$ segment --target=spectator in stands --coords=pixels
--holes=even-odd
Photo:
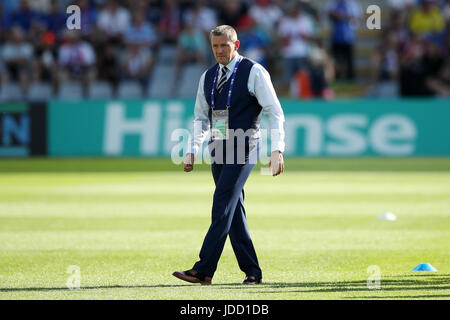
[[[444,2],[443,6],[443,10],[442,11],[445,19],[446,19],[450,18],[450,0],[440,0]]]
[[[424,66],[422,62],[422,59],[424,55],[424,51],[423,40],[417,36],[412,38],[405,48],[400,60],[400,70],[399,77],[400,94],[405,97],[412,96],[429,96],[429,92],[425,86],[425,74]]]
[[[409,41],[409,34],[406,21],[408,8],[412,8],[409,1],[397,1],[396,6],[391,13],[388,26],[383,31],[381,38],[381,42],[371,56],[370,63],[372,71],[370,81],[369,95],[376,97],[389,97],[394,98],[399,96],[399,80],[401,56]],[[409,67],[403,66],[403,72]]]
[[[356,38],[356,32],[357,26],[362,15],[362,9],[356,0],[331,0],[328,5],[327,11],[332,23],[331,49],[333,57],[336,63],[336,74],[337,78],[350,80],[354,79],[354,60],[353,49]]]
[[[335,74],[335,69],[333,59],[328,55],[326,51],[321,45],[316,45],[318,46],[314,46],[310,53],[309,58],[310,63],[309,72],[310,81],[311,85],[311,89],[313,96],[317,98],[330,99],[334,97],[334,93],[328,85],[334,80]]]
[[[399,0],[395,3],[392,3],[393,7],[389,14],[389,18],[387,21],[387,27],[383,28],[382,27],[383,33],[380,39],[382,42],[386,40],[386,34],[391,34],[393,39],[396,43],[397,49],[399,53],[403,50],[406,44],[408,43],[410,35],[408,28],[407,20],[409,19],[409,12],[413,9],[413,5],[415,0]],[[413,3],[410,2],[413,1]]]
[[[125,33],[125,42],[138,44],[142,46],[146,46],[151,49],[155,49],[158,44],[158,36],[156,32],[151,24],[145,21],[145,13],[140,11],[135,11],[133,14],[132,23]]]
[[[142,0],[142,1],[147,3],[148,7],[147,15],[146,19],[151,23],[158,26],[161,19],[162,11],[162,7],[161,0],[149,0],[151,1],[146,0]]]
[[[82,18],[80,22],[81,22],[81,28],[80,32],[82,33],[84,37],[92,37],[96,27],[98,14],[98,11],[96,7],[91,5],[89,1],[90,0],[78,0],[75,4],[79,6],[80,8]]]
[[[175,0],[164,0],[164,6],[161,15],[159,23],[159,30],[163,37],[163,42],[169,44],[176,44],[178,40],[179,33],[181,32],[182,24],[182,13]]]
[[[267,33],[263,29],[258,27],[253,19],[250,15],[245,15],[239,20],[238,24],[238,28],[239,38],[241,42],[240,50],[243,55],[254,60],[260,64],[267,68],[267,60],[266,53],[268,49],[270,43],[270,39]]]
[[[6,81],[20,82],[23,93],[27,91],[31,78],[32,63],[34,51],[33,46],[29,42],[25,40],[25,36],[23,30],[17,26],[11,29],[8,40],[4,45],[1,52],[1,57],[5,66],[6,74]]]
[[[43,14],[50,12],[52,4],[52,0],[31,0],[29,4],[32,10],[33,10],[40,13],[45,13]],[[63,2],[60,0],[58,0],[58,2]]]
[[[103,47],[101,54],[98,54],[97,64],[98,72],[98,79],[110,83],[113,89],[113,94],[116,95],[118,91],[118,88],[122,72],[119,66],[121,65],[118,51],[113,44],[108,44]]]
[[[0,0],[0,5],[2,8],[4,17],[10,17],[12,16],[14,12],[18,11],[20,4],[20,2],[16,0]]]
[[[19,9],[11,14],[10,19],[9,17],[9,22],[11,26],[19,26],[26,34],[30,31],[34,25],[41,22],[39,13],[35,11],[31,8],[28,0],[21,0]]]
[[[449,18],[447,20],[447,26],[443,35],[442,48],[442,53],[444,57],[446,57],[450,56],[450,15]]]
[[[153,59],[152,54],[149,48],[139,42],[128,41],[124,54],[122,64],[123,77],[122,78],[123,80],[136,81],[140,83],[142,90],[142,94],[144,95],[148,87],[151,71],[153,64]]]
[[[311,42],[315,40],[315,30],[313,20],[307,15],[302,12],[300,4],[296,2],[289,2],[286,7],[287,14],[281,18],[278,31],[279,39],[281,43],[281,53],[283,62],[284,78],[284,85],[288,88],[293,76],[297,71],[307,69],[308,65],[308,56]]]
[[[440,69],[436,75],[429,76],[426,80],[426,85],[429,91],[435,96],[445,98],[450,98],[450,61],[448,57],[447,59]]]
[[[40,43],[36,50],[36,61],[33,73],[36,75],[37,80],[45,82],[52,83],[54,92],[56,92],[57,86],[57,55],[56,38],[54,32],[46,31],[41,37]]]
[[[388,32],[383,35],[383,39],[381,45],[373,53],[371,59],[372,72],[371,87],[371,94],[377,97],[393,97],[397,95],[399,64],[399,49],[395,33],[390,33]]]
[[[413,11],[409,23],[409,29],[413,35],[418,35],[425,36],[431,34],[435,34],[441,32],[445,26],[445,22],[441,12],[434,0],[420,0],[420,7]]]
[[[206,0],[195,1],[195,4],[192,9],[187,10],[184,15],[184,21],[190,21],[194,24],[194,28],[203,32],[206,38],[209,37],[209,32],[217,26],[217,19],[215,11],[210,8],[206,6]]]
[[[109,42],[116,43],[121,43],[123,35],[129,27],[131,19],[129,11],[125,8],[120,6],[118,0],[108,0],[105,8],[101,10],[98,16],[97,26],[102,33],[103,37],[106,37]]]
[[[249,14],[257,24],[259,26],[263,28],[267,32],[273,33],[273,31],[277,28],[279,21],[283,15],[283,11],[275,4],[270,0],[256,0],[254,4],[249,8]]]
[[[420,36],[415,36],[405,49],[401,62],[400,79],[400,87],[402,96],[413,96],[430,97],[436,94],[439,87],[439,83],[445,84],[446,76],[445,61],[437,44],[431,40],[425,39]]]
[[[416,0],[388,0],[388,7],[395,12],[400,12],[405,11],[409,12],[414,6],[416,4]]]
[[[314,1],[306,0],[115,0],[0,0],[0,81],[19,81],[25,91],[27,84],[35,80],[58,83],[59,79],[80,78],[86,83],[98,73],[99,79],[109,81],[116,89],[122,78],[138,80],[145,89],[160,42],[178,47],[172,62],[176,67],[178,79],[185,65],[192,62],[209,63],[212,54],[208,47],[209,31],[218,24],[227,24],[237,27],[242,40],[240,50],[272,71],[276,86],[281,79],[285,89],[292,83],[307,80],[311,96],[322,96],[333,76],[334,64],[338,79],[353,79],[354,73],[353,48],[355,44],[356,28],[362,15],[362,11],[356,0],[330,0],[325,10]],[[450,55],[450,0],[417,0],[419,6],[415,7],[416,0],[389,0],[383,10],[383,15],[392,10],[392,14],[383,23],[382,42],[373,53],[370,62],[373,69],[373,85],[386,88],[388,82],[394,88],[398,83],[403,95],[444,96],[447,83],[448,67],[442,60]],[[81,30],[77,31],[76,42],[67,35],[65,8],[71,4],[77,4],[82,11]],[[329,17],[332,23],[331,46],[329,52],[315,46],[322,24],[317,20],[319,16]],[[148,73],[147,77],[136,71],[139,65]],[[17,26],[22,30],[19,43],[17,39]],[[57,76],[57,70],[62,70],[62,74]],[[70,54],[69,48],[77,48]],[[299,78],[299,70],[305,71]],[[151,51],[143,50],[142,45]]]
[[[207,6],[206,0],[200,0],[195,2],[195,4],[193,7],[186,10],[183,17],[183,21],[191,21],[196,29],[203,33],[206,40],[209,41],[209,34],[211,30],[217,26],[217,14],[215,10]],[[205,57],[207,65],[208,64],[215,62],[213,54],[211,50],[206,50]]]
[[[319,43],[316,45],[312,46],[308,59],[308,69],[304,69],[297,72],[294,76],[290,86],[290,97],[303,99],[320,98],[326,99],[328,100],[334,97],[334,93],[328,84],[334,79],[334,68],[333,61]]]
[[[429,40],[425,40],[423,44],[424,52],[421,63],[422,63],[425,75],[425,78],[432,77],[436,77],[439,73],[443,66],[445,62],[444,58],[441,54],[440,48],[438,46],[435,42]]]
[[[62,34],[65,28],[67,16],[62,12],[58,0],[52,0],[50,9],[48,13],[43,14],[43,18],[45,25],[46,29],[51,32],[59,38]]]
[[[311,18],[313,18],[315,23],[320,23],[320,16],[319,9],[318,11],[312,2],[313,1],[307,0],[299,0],[299,1],[301,4],[302,9],[304,13],[308,14]]]
[[[175,59],[175,74],[174,91],[175,93],[178,86],[181,75],[182,70],[185,65],[190,63],[205,64],[206,60],[206,55],[208,48],[208,44],[203,33],[199,30],[194,27],[194,21],[186,20],[185,25],[179,37],[178,41],[176,54]]]
[[[447,23],[447,29],[448,27],[448,23],[450,20],[450,0],[446,0],[444,5],[443,8],[442,12],[443,16]]]
[[[176,57],[177,61],[189,62],[194,63],[205,63],[205,54],[208,48],[208,45],[203,33],[194,27],[194,21],[187,20],[178,40],[177,53]]]
[[[58,73],[58,84],[64,81],[72,80],[77,81],[81,81],[83,85],[84,94],[87,95],[87,87],[95,78],[96,74],[95,70],[96,58],[95,52],[89,42],[80,40],[80,34],[75,30],[66,30],[63,36],[63,43],[60,47],[58,53],[58,64],[59,68]]]
[[[5,29],[9,27],[10,23],[9,22],[10,14],[6,13],[2,3],[0,1],[0,41],[2,38],[2,34]]]
[[[239,20],[247,13],[248,9],[246,5],[243,1],[239,0],[220,0],[218,10],[219,11],[218,18],[218,24],[223,25],[229,25],[233,27],[236,27]]]
[[[372,68],[371,79],[370,95],[378,97],[394,97],[398,96],[398,85],[400,66],[400,53],[403,51],[409,40],[409,34],[406,25],[406,16],[403,10],[411,5],[408,0],[406,1],[392,1],[391,5],[396,5],[395,9],[391,12],[389,24],[382,34],[381,42],[377,49],[372,53],[370,62]]]
[[[159,23],[161,16],[161,12],[162,0],[126,0],[129,4],[128,7],[131,12],[141,12],[144,16],[144,20],[151,25],[155,32],[158,32],[157,27]]]
[[[144,20],[149,21],[149,7],[150,3],[153,3],[157,1],[147,0],[127,0],[128,5],[127,6],[130,11],[133,12],[139,11],[140,12],[144,15]],[[152,21],[149,22],[153,23]]]
[[[402,12],[398,11],[394,11],[391,16],[389,20],[390,23],[385,30],[385,34],[391,34],[392,37],[396,44],[397,49],[400,53],[404,48],[409,40],[409,34],[408,29],[406,23],[406,16]],[[383,35],[381,41],[386,40],[385,36]]]

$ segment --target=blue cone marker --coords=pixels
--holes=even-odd
[[[412,271],[424,271],[433,272],[437,272],[437,269],[433,267],[430,263],[421,263],[415,267]]]

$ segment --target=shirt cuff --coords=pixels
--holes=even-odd
[[[275,143],[272,142],[271,151],[272,152],[277,151],[281,151],[279,152],[284,153],[285,149],[285,144],[283,142]]]
[[[271,142],[271,152],[275,151],[279,151],[283,153],[285,150],[284,134],[284,130],[280,129],[282,130],[276,129],[278,130],[271,130],[270,136]]]

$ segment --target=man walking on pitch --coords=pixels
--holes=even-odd
[[[284,171],[284,163],[282,153],[284,149],[284,115],[267,71],[259,64],[238,54],[239,42],[236,31],[231,26],[221,25],[212,30],[210,34],[211,45],[217,64],[203,73],[200,79],[196,100],[194,113],[195,117],[193,134],[190,138],[189,145],[184,164],[184,171],[189,172],[193,170],[194,156],[199,150],[208,131],[211,130],[211,139],[209,143],[212,173],[216,188],[214,194],[212,210],[212,222],[204,240],[200,253],[200,259],[190,270],[172,273],[175,277],[193,283],[210,284],[214,274],[228,234],[240,268],[246,275],[243,284],[260,284],[262,279],[262,274],[248,228],[244,206],[244,185],[255,164],[259,150],[260,136],[259,125],[262,111],[267,115],[270,124],[272,145],[270,166],[274,177]]]

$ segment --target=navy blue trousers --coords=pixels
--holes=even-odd
[[[211,163],[212,173],[216,187],[213,200],[212,217],[212,223],[206,235],[199,255],[200,259],[193,267],[197,271],[213,278],[217,265],[225,244],[228,234],[240,268],[247,276],[254,276],[257,278],[262,278],[262,274],[250,235],[244,207],[244,192],[243,187],[255,164],[248,163],[248,161],[244,164],[223,164]]]

